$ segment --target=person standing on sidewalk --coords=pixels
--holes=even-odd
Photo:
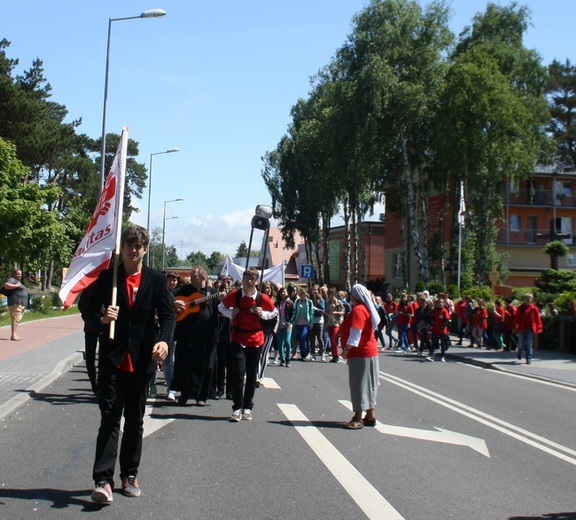
[[[524,303],[517,308],[515,319],[515,328],[518,332],[518,351],[517,356],[518,360],[522,360],[522,353],[525,349],[526,364],[531,364],[533,350],[534,336],[541,333],[543,329],[542,321],[540,311],[537,306],[533,304],[533,294],[527,293],[524,297]]]
[[[22,271],[16,268],[13,272],[13,276],[4,284],[4,288],[8,301],[8,306],[11,323],[11,341],[20,341],[21,339],[17,334],[19,322],[21,321],[28,302],[28,293],[27,289],[22,282]]]
[[[256,286],[260,274],[256,268],[250,267],[243,272],[243,287],[228,294],[220,303],[218,307],[219,312],[232,320],[231,335],[230,366],[230,375],[232,383],[233,412],[229,422],[238,422],[242,419],[247,420],[252,420],[253,399],[255,391],[261,351],[265,340],[263,329],[260,320],[273,320],[279,312],[268,296],[257,291]],[[239,290],[241,298],[236,298]],[[246,380],[244,385],[244,376]]]
[[[114,274],[112,269],[103,270],[94,284],[93,292],[82,312],[82,318],[93,327],[103,333],[100,346],[99,375],[98,385],[101,420],[97,441],[93,475],[95,486],[91,496],[93,501],[99,503],[109,503],[113,502],[114,475],[122,414],[125,419],[119,459],[123,494],[130,497],[140,496],[141,492],[137,479],[143,444],[143,420],[150,382],[155,374],[157,361],[162,361],[166,358],[175,327],[175,316],[165,275],[144,265],[143,260],[148,248],[149,235],[146,229],[140,226],[133,226],[122,232],[121,245],[123,261],[118,267],[117,302],[113,307],[111,301]],[[114,339],[109,338],[109,324],[115,322]],[[155,319],[157,315],[160,338],[156,341]]]

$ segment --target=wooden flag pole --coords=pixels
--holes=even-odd
[[[116,238],[115,251],[113,263],[113,277],[111,303],[112,306],[116,306],[117,301],[118,283],[118,272],[120,253],[123,209],[125,176],[128,139],[128,127],[124,127],[122,133],[118,149],[114,161],[113,168],[117,167],[119,172],[118,179],[118,202],[116,206]],[[113,340],[115,336],[115,321],[111,321],[109,328],[109,339]]]

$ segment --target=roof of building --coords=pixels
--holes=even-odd
[[[268,253],[270,256],[270,265],[275,266],[283,262],[288,264],[292,256],[298,253],[298,246],[305,243],[303,237],[297,232],[295,233],[294,238],[295,247],[288,249],[282,237],[281,229],[277,228],[270,228],[268,240]]]

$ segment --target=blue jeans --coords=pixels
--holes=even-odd
[[[303,325],[296,325],[296,335],[299,345],[301,357],[303,360],[307,356],[309,352],[308,343],[308,333],[310,328],[308,324]]]
[[[410,350],[410,344],[408,338],[407,333],[409,329],[409,325],[407,324],[405,325],[397,324],[399,340],[398,349]]]
[[[534,336],[534,332],[530,329],[528,329],[523,332],[518,333],[518,355],[521,360],[523,350],[527,351],[526,352],[526,360],[531,362],[533,350]]]

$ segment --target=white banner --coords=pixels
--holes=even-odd
[[[245,268],[236,265],[228,254],[220,274],[230,276],[233,280],[235,282],[242,279]],[[268,281],[280,284],[284,286],[285,282],[284,277],[284,262],[263,271],[263,281]]]
[[[86,233],[75,253],[63,280],[59,295],[65,310],[72,305],[80,292],[96,280],[100,272],[108,267],[116,244],[116,222],[121,216],[123,205],[122,195],[125,176],[126,155],[121,152],[126,149],[128,138],[128,130],[125,126],[114,160],[90,223],[86,229]]]

